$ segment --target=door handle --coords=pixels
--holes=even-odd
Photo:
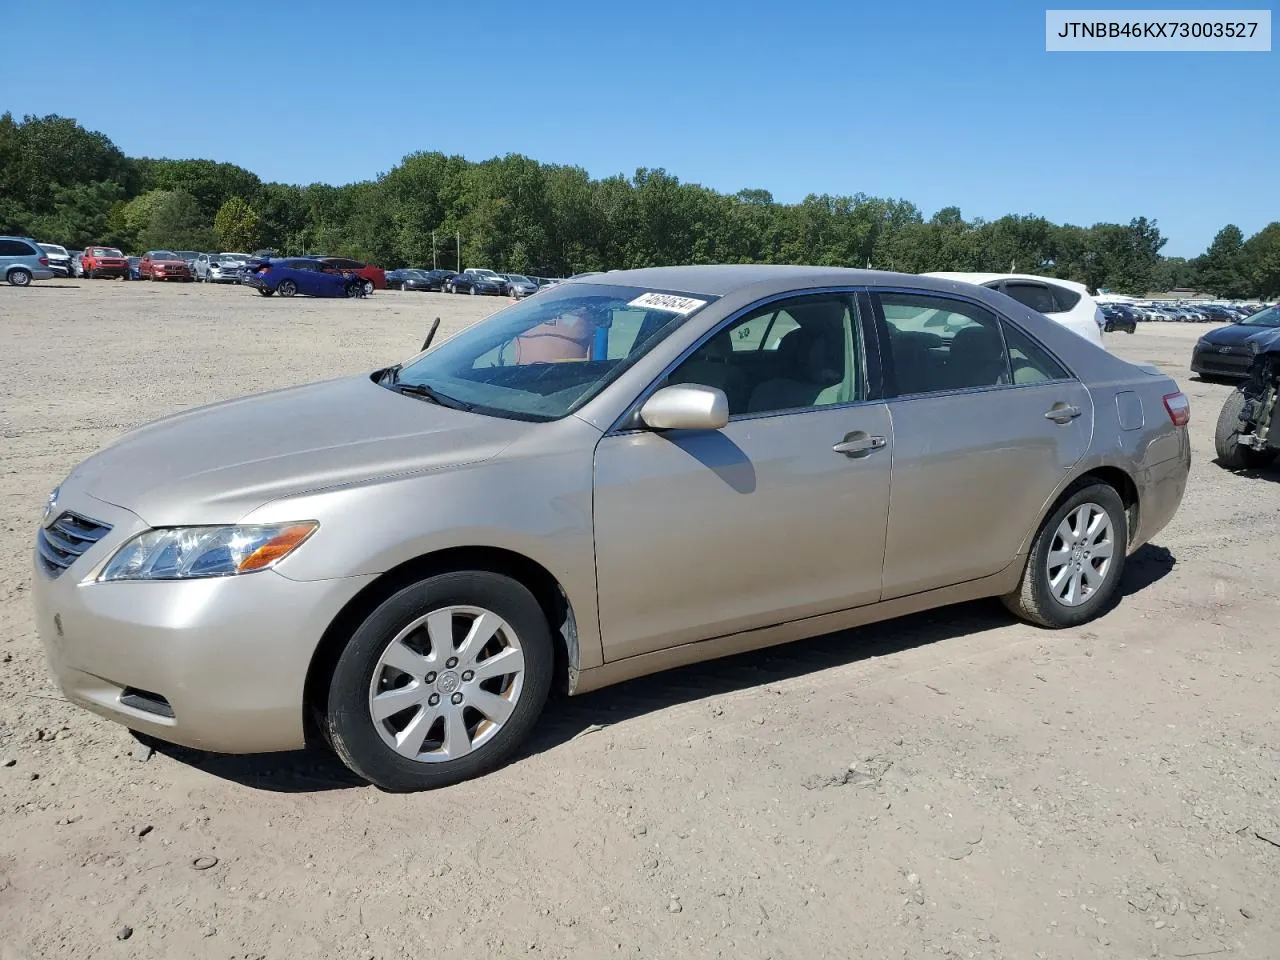
[[[1065,424],[1081,415],[1082,411],[1077,407],[1073,405],[1063,404],[1056,404],[1049,411],[1044,414],[1045,418],[1059,424]]]
[[[859,458],[867,455],[886,446],[886,439],[881,436],[871,436],[861,431],[856,431],[846,435],[844,439],[832,447],[833,451],[852,458]]]

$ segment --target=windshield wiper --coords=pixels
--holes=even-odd
[[[403,394],[422,398],[446,407],[468,411],[472,409],[472,405],[451,397],[422,384],[412,384],[398,382],[398,370],[388,387]]]

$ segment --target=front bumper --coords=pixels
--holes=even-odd
[[[209,282],[237,283],[241,282],[241,273],[239,270],[231,271],[220,271],[211,269],[206,273],[205,280]]]
[[[1254,359],[1253,353],[1222,353],[1216,345],[1194,347],[1190,367],[1192,372],[1203,375],[1233,378],[1246,378]]]
[[[188,272],[160,272],[152,270],[151,277],[154,281],[171,280],[178,280],[187,281],[192,279],[192,274]]]
[[[71,277],[73,274],[73,268],[69,262],[65,263],[58,262],[50,260],[49,269],[56,277]]]
[[[304,745],[304,682],[311,658],[325,629],[344,606],[373,576],[305,582],[291,580],[272,570],[242,576],[188,581],[95,583],[91,578],[122,543],[148,527],[134,513],[82,495],[58,505],[113,527],[109,533],[55,578],[37,552],[33,560],[32,592],[37,629],[55,678],[68,700],[108,719],[169,742],[214,752],[249,753],[295,749]],[[153,704],[167,702],[169,715]]]

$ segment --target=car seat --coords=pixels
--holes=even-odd
[[[952,339],[947,361],[947,379],[952,389],[992,386],[1008,382],[1008,371],[1002,338],[996,330],[980,325],[974,325],[959,330]]]

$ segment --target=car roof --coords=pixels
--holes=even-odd
[[[945,278],[863,269],[793,265],[735,265],[729,264],[642,268],[633,270],[615,270],[570,278],[560,282],[576,284],[610,284],[718,296],[746,287],[775,287],[778,291],[829,286],[902,286],[941,292],[954,291],[954,285]]]
[[[937,277],[982,285],[997,280],[1025,280],[1052,283],[1065,287],[1082,294],[1088,294],[1088,288],[1079,282],[1048,276],[1013,273],[955,272],[944,272],[929,272],[922,275]]]

